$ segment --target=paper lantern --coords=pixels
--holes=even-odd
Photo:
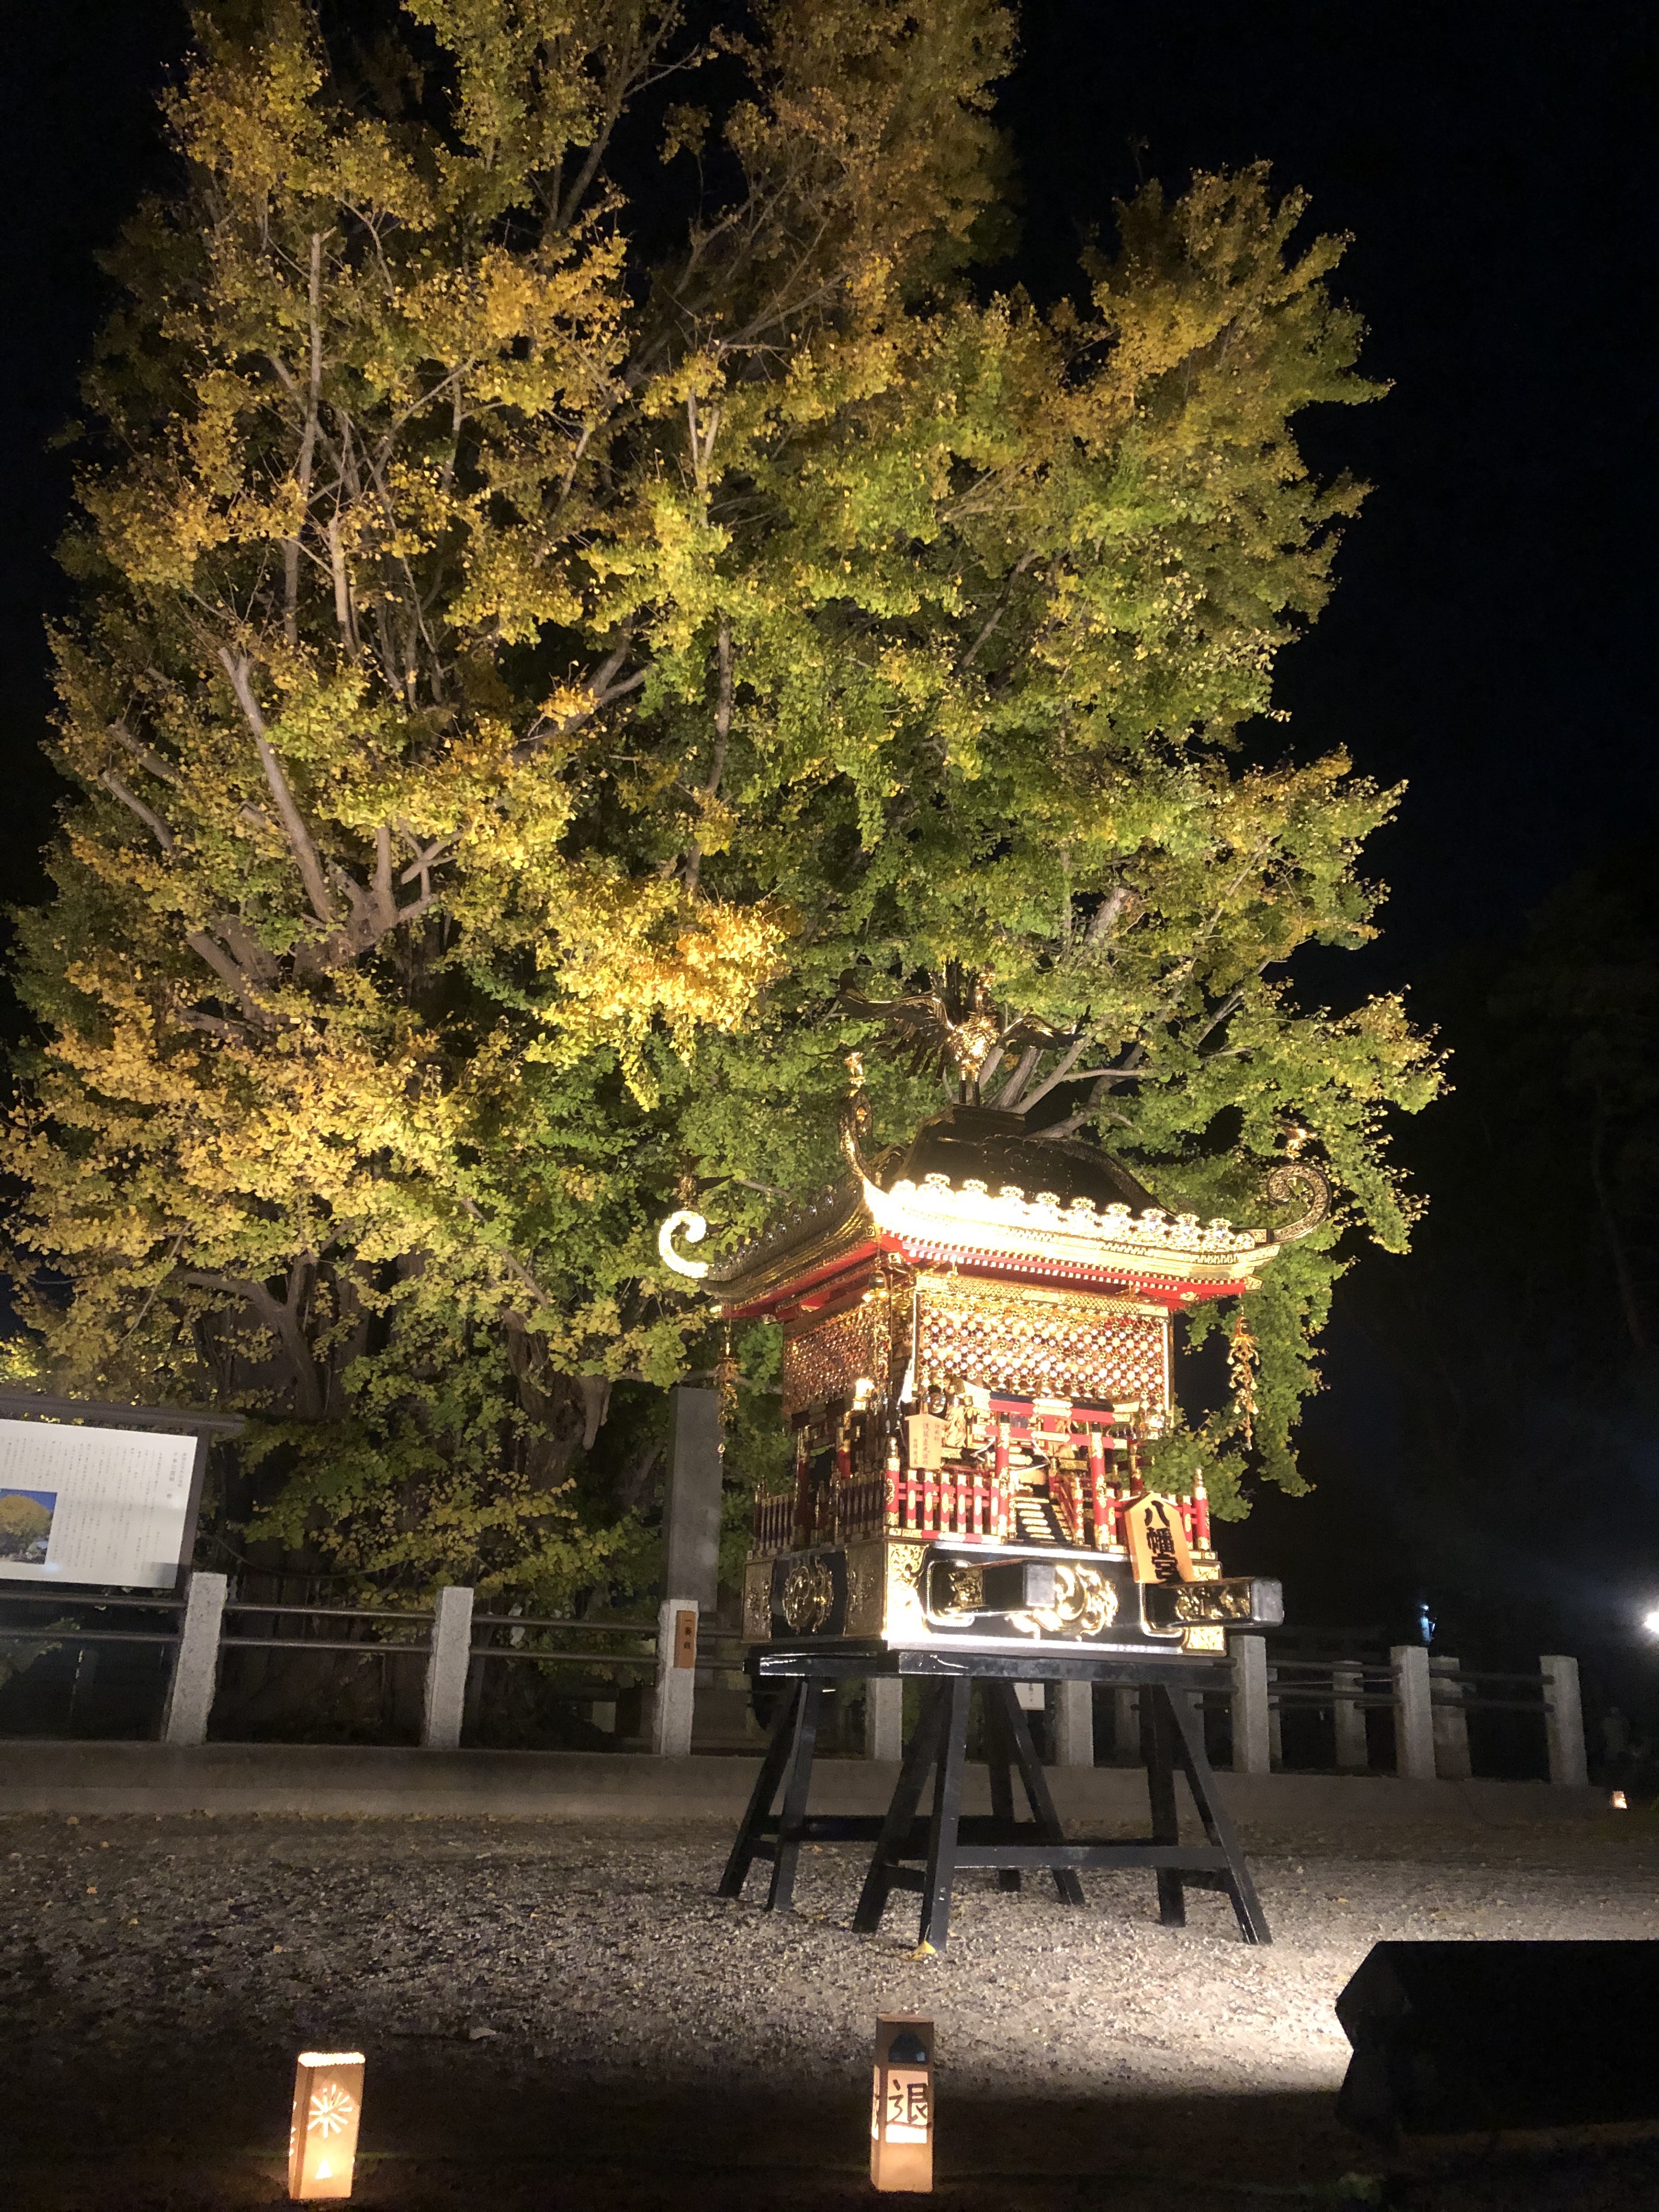
[[[297,2059],[289,2151],[289,2195],[293,2202],[349,2197],[351,2193],[361,2111],[365,2060],[362,2052],[327,2053],[301,2052]]]
[[[933,2025],[930,2019],[916,2015],[883,2015],[878,2021],[872,2108],[871,2179],[877,2191],[930,2192],[933,2186]]]

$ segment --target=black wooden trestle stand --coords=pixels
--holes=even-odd
[[[818,1841],[873,1841],[875,1848],[854,1921],[860,1932],[875,1931],[895,1888],[921,1893],[920,1942],[945,1949],[954,1881],[958,1869],[996,1869],[1001,1889],[1018,1890],[1024,1871],[1050,1872],[1062,1904],[1084,1904],[1079,1869],[1143,1868],[1155,1872],[1161,1923],[1184,1926],[1186,1887],[1216,1889],[1230,1898],[1244,1942],[1266,1944],[1271,1933],[1233,1828],[1218,1801],[1199,1720],[1183,1692],[1211,1686],[1209,1670],[1177,1663],[963,1656],[945,1662],[933,1654],[761,1654],[757,1673],[783,1687],[761,1771],[720,1884],[719,1895],[737,1898],[757,1857],[772,1863],[766,1910],[789,1907],[801,1844]],[[1039,1676],[1139,1688],[1152,1833],[1144,1840],[1066,1841],[1013,1685]],[[811,1814],[807,1807],[825,1682],[883,1674],[922,1678],[923,1701],[886,1816]],[[988,1819],[960,1811],[970,1697],[976,1682],[983,1698],[992,1812]],[[1207,1840],[1201,1845],[1180,1840],[1176,1768],[1185,1773]],[[1015,1817],[1014,1774],[1018,1773],[1029,1817]],[[917,1814],[930,1776],[933,1788],[928,1816]]]

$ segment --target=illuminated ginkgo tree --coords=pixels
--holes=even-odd
[[[769,0],[695,33],[670,0],[407,0],[361,48],[331,52],[306,8],[275,0],[198,15],[195,55],[166,107],[178,182],[136,216],[112,260],[125,292],[87,378],[77,521],[65,544],[82,606],[58,639],[60,764],[76,789],[52,859],[57,895],[22,923],[21,983],[40,1028],[7,1155],[25,1188],[13,1259],[39,1370],[72,1389],[232,1402],[255,1412],[262,1533],[396,1581],[447,1576],[568,1589],[621,1540],[563,1488],[621,1376],[672,1380],[701,1322],[654,1257],[652,1224],[681,1197],[728,1229],[830,1168],[841,1050],[871,1033],[836,998],[846,970],[884,990],[957,966],[1066,1037],[1005,1059],[986,1095],[1123,1147],[1171,1197],[1247,1217],[1288,1113],[1321,1138],[1348,1217],[1397,1247],[1410,1214],[1379,1154],[1381,1113],[1431,1096],[1436,1067],[1392,1000],[1335,1018],[1297,1008],[1285,969],[1302,944],[1358,945],[1372,927],[1358,848],[1394,804],[1334,757],[1257,744],[1277,652],[1322,605],[1351,485],[1310,479],[1289,427],[1309,404],[1361,399],[1356,320],[1328,295],[1334,244],[1292,242],[1303,210],[1255,171],[1138,197],[1072,301],[1045,313],[975,274],[1007,247],[991,89],[1010,64],[1012,22],[991,0]],[[1334,1274],[1337,1224],[1282,1261],[1249,1304],[1263,1355],[1255,1436],[1267,1473],[1295,1485],[1289,1435]],[[1232,1412],[1195,1437],[1224,1510],[1243,1462]],[[878,1109],[899,1121],[939,1092],[897,1070],[872,1075]]]

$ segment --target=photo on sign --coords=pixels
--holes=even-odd
[[[0,1488],[0,1559],[33,1565],[44,1564],[47,1555],[58,1495],[56,1492]]]

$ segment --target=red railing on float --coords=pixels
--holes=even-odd
[[[815,1494],[808,1504],[808,1526],[799,1525],[799,1499],[791,1494],[756,1497],[752,1523],[754,1548],[763,1553],[851,1540],[892,1531],[991,1543],[1020,1540],[1014,1479],[991,1468],[948,1468],[935,1471],[896,1471],[837,1480]],[[1127,1538],[1122,1519],[1129,1497],[1099,1470],[1054,1469],[1046,1491],[1060,1525],[1061,1540],[1078,1548],[1121,1549]],[[1200,1494],[1176,1500],[1188,1543],[1207,1550],[1209,1540],[1208,1500]]]
[[[758,1552],[789,1550],[793,1545],[795,1500],[791,1493],[756,1496],[753,1521],[753,1543]]]
[[[885,1526],[891,1529],[951,1537],[967,1541],[1007,1542],[1015,1532],[1012,1484],[1009,1477],[988,1468],[949,1468],[936,1471],[890,1473],[885,1479]]]

